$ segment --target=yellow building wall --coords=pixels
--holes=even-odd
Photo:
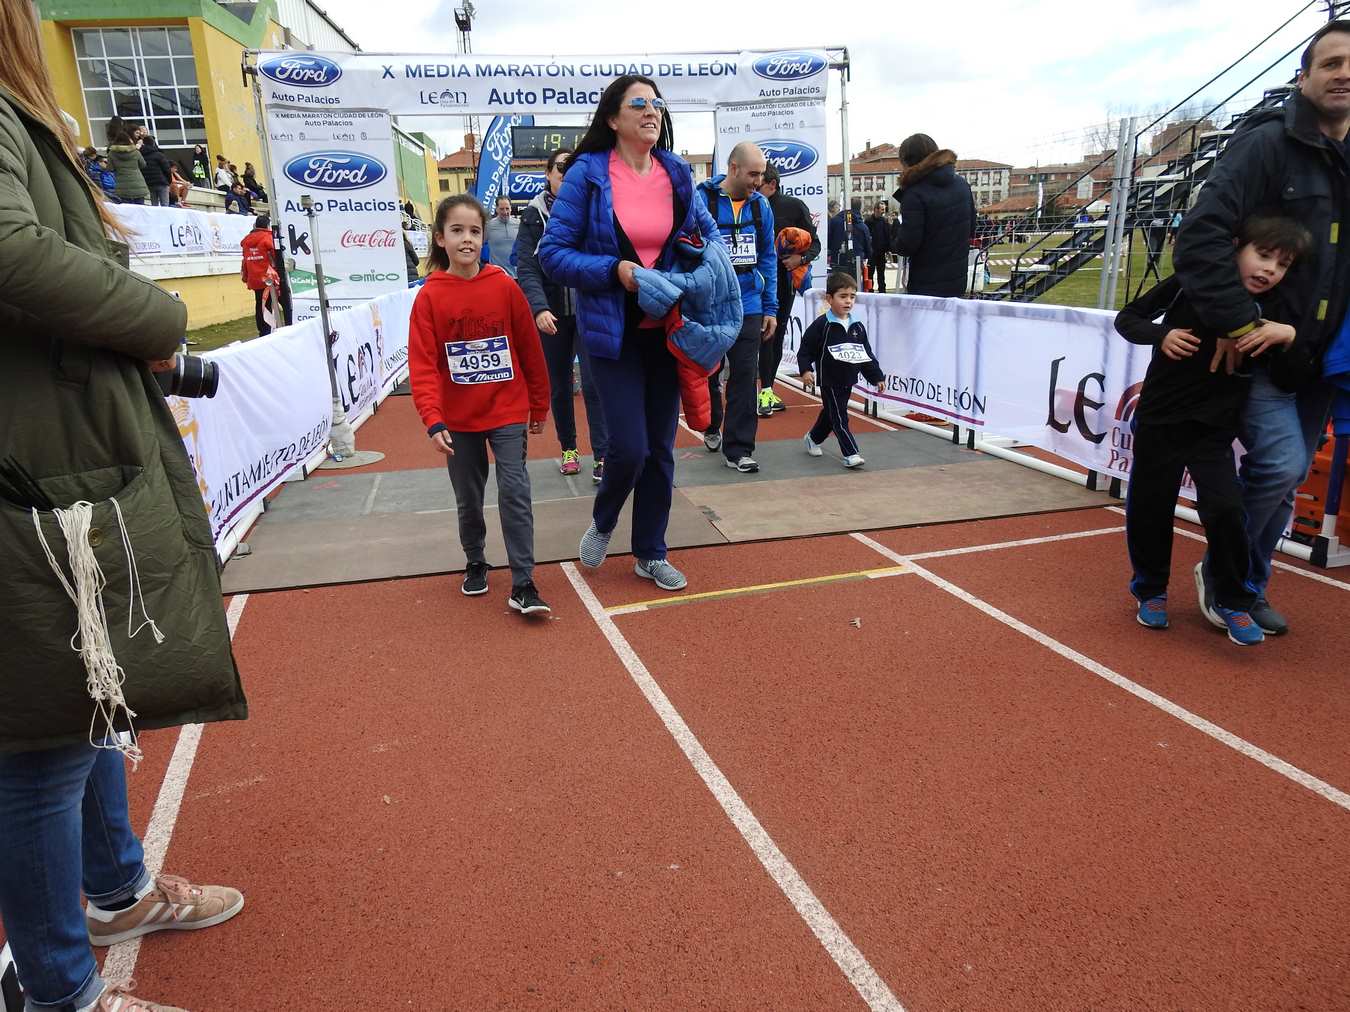
[[[214,172],[216,154],[222,154],[242,172],[246,162],[251,162],[262,174],[261,126],[258,121],[252,88],[245,85],[241,73],[241,61],[244,47],[199,17],[188,19],[203,107],[208,145]],[[281,28],[269,21],[267,45],[280,48]]]
[[[169,291],[177,292],[188,310],[188,328],[193,329],[252,316],[254,311],[252,292],[244,286],[237,273],[195,277],[157,279],[156,284]]]
[[[433,220],[434,210],[440,198],[438,181],[439,175],[438,161],[431,149],[425,149],[424,154],[424,160],[429,200],[427,205],[418,207],[419,214],[423,221],[429,223]]]
[[[41,27],[43,57],[53,82],[56,98],[61,108],[75,118],[80,125],[79,142],[81,147],[92,145],[102,147],[104,138],[91,139],[77,68],[70,28],[54,22],[43,21]]]

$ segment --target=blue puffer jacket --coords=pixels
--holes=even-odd
[[[778,308],[777,282],[778,272],[776,232],[772,210],[768,200],[757,192],[752,191],[746,204],[742,206],[739,222],[742,235],[754,231],[752,205],[758,203],[760,210],[760,226],[754,237],[757,256],[757,261],[753,270],[738,274],[744,313],[776,316]],[[715,217],[725,245],[730,248],[730,232],[735,228],[730,197],[721,192],[720,186],[726,175],[720,175],[699,184],[699,198],[706,208],[710,195],[718,209]]]
[[[716,367],[737,339],[743,322],[742,299],[736,275],[727,252],[720,244],[682,235],[676,244],[678,270],[666,272],[642,268],[634,273],[639,287],[638,302],[643,311],[654,318],[663,318],[678,301],[683,324],[670,334],[670,342],[685,356],[709,372]]]
[[[545,273],[556,283],[577,290],[577,324],[589,353],[607,359],[619,358],[625,322],[626,292],[617,280],[617,267],[621,259],[609,172],[610,151],[584,153],[572,158],[537,252]],[[706,241],[721,242],[717,227],[702,200],[695,200],[690,165],[669,151],[654,149],[651,155],[671,177],[673,203],[681,226],[672,229],[655,267],[668,270],[673,262],[672,248],[677,234],[701,234]]]

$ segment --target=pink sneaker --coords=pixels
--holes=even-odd
[[[574,450],[564,450],[562,457],[562,461],[560,467],[560,473],[564,475],[575,475],[579,473],[580,469],[580,455],[578,451]]]
[[[93,1007],[94,1012],[187,1012],[178,1007],[153,1003],[130,995],[128,991],[136,986],[133,980],[108,985]]]
[[[161,875],[155,879],[153,886],[138,902],[123,910],[105,911],[90,903],[86,910],[86,921],[91,943],[96,946],[108,946],[160,930],[197,930],[219,924],[232,918],[243,908],[244,898],[241,893],[229,887],[192,885],[180,877]]]

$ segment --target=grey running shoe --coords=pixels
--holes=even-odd
[[[1282,635],[1288,632],[1289,626],[1284,616],[1273,608],[1263,597],[1254,604],[1249,613],[1258,626],[1268,635]]]
[[[606,556],[611,533],[600,533],[593,522],[581,540],[579,548],[579,557],[582,564],[592,569],[597,568],[602,564]]]
[[[660,589],[668,591],[675,591],[683,589],[687,586],[687,581],[683,574],[679,571],[665,559],[644,561],[639,559],[635,566],[635,573],[641,577],[653,580]]]
[[[710,431],[705,433],[703,439],[705,447],[709,452],[714,452],[720,449],[722,442],[722,434],[718,431]]]

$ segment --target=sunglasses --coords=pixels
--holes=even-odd
[[[663,98],[657,97],[650,100],[641,96],[630,98],[626,104],[628,108],[638,111],[646,110],[649,105],[657,111],[661,111],[667,109],[667,103]]]

